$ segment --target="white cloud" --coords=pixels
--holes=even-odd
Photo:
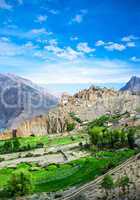
[[[36,42],[44,44],[47,44],[48,42],[48,40],[46,39],[37,38]]]
[[[95,59],[91,58],[93,59],[79,58],[81,59],[67,61],[67,62],[63,60],[63,61],[58,59],[57,62],[50,63],[46,62],[45,64],[40,67],[40,69],[30,74],[28,74],[28,78],[32,79],[36,82],[44,84],[49,83],[97,83],[122,83],[128,81],[134,72],[138,74],[140,74],[140,70],[138,68],[137,72],[133,67],[131,63],[131,66],[129,63],[118,60]]]
[[[59,14],[59,11],[58,10],[50,9],[49,11],[50,13],[55,15]]]
[[[12,36],[22,38],[32,39],[37,38],[44,36],[48,36],[53,34],[52,32],[48,31],[44,28],[37,28],[25,31],[19,30],[21,29],[13,28],[0,28],[0,32],[1,34],[6,36],[9,37],[7,36]]]
[[[79,57],[77,56],[82,56],[82,54],[81,53],[76,51],[70,47],[68,47],[62,51],[57,53],[57,56],[65,59],[72,60],[76,59]]]
[[[136,47],[136,44],[133,40],[139,39],[138,38],[132,35],[122,38],[123,43],[109,42],[105,42],[102,40],[98,40],[95,44],[95,46],[102,46],[106,49],[110,51],[114,51],[114,50],[118,51],[122,51],[128,48],[135,47]]]
[[[96,46],[104,46],[105,44],[105,42],[101,40],[100,40],[96,42],[95,45]]]
[[[29,42],[25,43],[23,47],[27,48],[28,49],[33,49],[31,50],[38,48],[38,46],[33,44],[31,41],[27,41]]]
[[[44,47],[46,48],[45,49],[52,52],[52,53],[56,54],[63,51],[63,49],[55,45],[48,45]]]
[[[127,42],[126,45],[128,47],[135,47],[136,46],[135,42]]]
[[[1,36],[0,41],[9,42],[11,40],[7,37],[2,37]]]
[[[132,56],[130,60],[134,62],[140,62],[140,56],[139,58],[135,56],[133,56],[133,58]]]
[[[80,24],[83,20],[84,16],[89,12],[85,9],[81,9],[83,10],[80,10],[80,12],[74,16],[71,20],[69,24],[75,23],[79,23]]]
[[[28,56],[31,52],[32,55],[32,51],[38,47],[34,45],[33,44],[32,42],[28,42],[24,44],[20,45],[18,45],[14,43],[9,40],[5,40],[4,38],[0,38],[0,57],[2,56],[15,57],[13,56],[27,55],[28,53]]]
[[[48,20],[46,19],[49,18],[45,15],[39,15],[35,21],[36,22],[38,23],[42,23]]]
[[[59,45],[58,44],[57,40],[55,39],[51,39],[50,41],[49,39],[49,44],[55,46]]]
[[[71,39],[69,40],[73,41],[77,41],[79,38],[77,36],[73,36],[69,38]]]
[[[89,47],[88,43],[84,42],[82,42],[78,44],[77,47],[78,50],[85,53],[90,53],[95,51],[95,49],[90,47]]]
[[[55,56],[58,58],[64,59],[67,60],[75,60],[77,59],[86,56],[84,55],[95,51],[96,50],[88,46],[88,43],[79,43],[77,46],[77,50],[72,48],[73,47],[67,46],[68,47],[63,47],[63,48],[59,46],[57,41],[54,39],[53,39],[48,42],[48,43],[49,44],[44,47],[44,48],[46,52],[46,55],[50,52]],[[42,53],[44,54],[39,53],[39,57],[40,56],[42,55],[44,59],[44,56],[45,52]]]
[[[77,14],[72,20],[72,22],[81,23],[83,20],[83,15],[81,14]]]
[[[120,60],[116,60],[100,59],[86,57],[85,53],[89,53],[94,50],[89,47],[87,43],[82,46],[82,51],[76,50],[69,46],[61,48],[63,47],[58,46],[58,42],[54,39],[47,41],[47,44],[43,50],[30,41],[22,45],[18,45],[6,39],[1,38],[0,41],[0,69],[3,65],[7,71],[8,67],[10,67],[19,69],[19,66],[27,66],[19,71],[24,71],[24,75],[29,78],[36,82],[44,84],[49,83],[110,83],[117,83],[124,82],[128,80],[132,74],[140,74],[140,69],[135,67],[138,64],[132,63],[125,62]],[[130,58],[134,62],[140,62],[140,58],[134,57]],[[27,57],[31,58],[35,57],[39,59],[31,59],[27,60]],[[40,59],[43,59],[43,64],[40,63]],[[108,43],[111,45],[113,43]]]
[[[52,32],[48,32],[45,28],[41,28],[39,29],[33,29],[25,33],[25,36],[30,37],[34,35],[34,36],[37,35],[52,35],[53,33]]]
[[[127,36],[126,36],[122,38],[122,41],[125,42],[132,42],[130,41],[135,40],[140,39],[138,37],[131,35]]]
[[[126,46],[125,45],[111,42],[109,44],[108,42],[108,46],[107,44],[104,48],[110,51],[115,51],[113,50],[122,51],[126,49]]]
[[[73,60],[79,57],[80,56],[82,56],[82,53],[75,50],[70,47],[60,48],[58,45],[57,41],[55,40],[50,40],[49,43],[49,45],[45,46],[45,49],[50,52],[51,52],[56,56],[62,58],[62,59]]]
[[[11,10],[12,8],[12,6],[5,1],[7,0],[0,0],[0,8],[3,9]]]

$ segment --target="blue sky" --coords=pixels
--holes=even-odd
[[[138,0],[79,0],[0,0],[0,73],[13,73],[28,78],[37,83],[44,84],[92,84],[118,84],[126,82],[133,75],[140,76],[140,1]]]

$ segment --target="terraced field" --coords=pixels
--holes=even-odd
[[[11,177],[13,172],[21,170],[26,171],[30,173],[32,177],[32,183],[34,186],[34,192],[52,192],[68,188],[69,187],[76,185],[80,185],[92,180],[106,172],[108,169],[114,167],[123,162],[127,159],[133,155],[134,155],[135,151],[129,149],[127,150],[112,152],[101,152],[96,154],[96,155],[84,158],[65,164],[52,164],[48,166],[44,167],[41,167],[35,164],[23,163],[19,164],[16,168],[4,168],[0,170],[1,177],[0,180],[0,188],[2,188],[7,187],[8,181],[9,181]]]

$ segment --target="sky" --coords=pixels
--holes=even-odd
[[[140,76],[140,1],[138,0],[79,0],[0,0],[0,73],[10,73],[22,76],[42,85],[50,85],[54,84],[54,86],[70,85],[74,88],[74,85],[92,84],[101,85],[111,85],[114,87],[123,84],[129,80],[131,76],[135,75]],[[71,91],[70,86],[66,88]]]

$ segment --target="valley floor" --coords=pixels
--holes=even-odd
[[[0,158],[0,200],[4,197],[8,198],[11,194],[11,186],[15,189],[12,194],[18,196],[32,193],[38,195],[45,195],[41,200],[49,198],[52,200],[58,198],[58,199],[77,200],[77,195],[81,195],[81,191],[85,193],[85,199],[93,200],[104,198],[98,194],[104,195],[105,191],[101,187],[102,175],[113,169],[115,169],[109,173],[116,179],[116,174],[127,175],[127,170],[124,174],[123,168],[127,166],[126,162],[131,165],[131,156],[133,161],[139,160],[132,157],[139,152],[139,146],[135,146],[135,140],[139,145],[140,127],[128,127],[124,126],[120,127],[108,126],[108,122],[119,120],[122,115],[107,116],[107,115],[95,120],[87,125],[81,132],[60,136],[39,136],[41,137],[32,136],[25,138],[16,138],[4,141],[0,141],[0,149],[1,153]],[[21,189],[31,185],[33,186],[31,191],[27,193]],[[30,183],[24,185],[22,182],[30,177]],[[133,174],[128,172],[130,176],[132,183]],[[18,193],[18,186],[23,193]],[[116,187],[113,191],[119,191]],[[133,171],[134,167],[130,167]],[[137,172],[137,176],[139,179],[139,175]],[[116,171],[116,166],[119,166]],[[25,179],[23,178],[25,174]],[[139,163],[138,168],[139,170]]]
[[[7,185],[8,181],[9,181],[11,176],[14,171],[21,170],[27,171],[31,173],[34,187],[34,192],[53,192],[77,185],[80,185],[90,181],[101,175],[107,171],[110,167],[114,167],[123,162],[127,159],[133,155],[134,155],[135,151],[128,149],[127,150],[123,150],[114,152],[99,152],[92,156],[90,156],[73,161],[70,162],[65,164],[51,164],[47,166],[43,167],[33,163],[23,163],[19,164],[15,167],[9,167],[1,169],[0,170],[1,177],[0,182],[0,188],[2,188]],[[3,196],[3,193],[0,193],[1,197]]]

